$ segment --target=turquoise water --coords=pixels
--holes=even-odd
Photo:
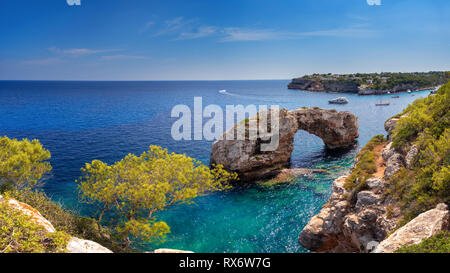
[[[321,139],[300,130],[296,135],[292,166],[306,168],[319,168],[329,170],[331,174],[301,177],[292,183],[273,187],[251,186],[238,186],[226,193],[217,193],[198,198],[194,205],[180,205],[159,213],[159,217],[170,225],[172,231],[163,244],[146,244],[139,246],[146,251],[156,247],[184,249],[199,252],[306,252],[297,242],[298,235],[307,222],[329,198],[332,181],[350,168],[355,152],[376,134],[385,134],[383,126],[385,120],[399,112],[418,97],[428,95],[429,91],[400,94],[400,99],[393,99],[388,95],[382,97],[392,103],[386,107],[375,107],[380,97],[345,94],[351,103],[347,105],[329,105],[327,100],[340,96],[335,94],[305,92],[287,89],[288,80],[273,81],[214,81],[162,82],[66,82],[0,81],[0,135],[16,138],[38,138],[52,154],[51,163],[54,169],[47,179],[44,189],[53,199],[61,201],[67,208],[75,208],[85,215],[92,213],[90,209],[78,203],[75,192],[76,186],[74,182],[80,175],[80,167],[96,158],[112,164],[129,153],[141,154],[150,145],[160,145],[172,152],[183,153],[208,163],[212,143],[207,141],[175,141],[170,137],[171,125],[176,119],[170,118],[170,111],[176,104],[186,104],[192,107],[195,95],[203,97],[203,105],[216,104],[223,107],[228,104],[278,105],[290,109],[306,106],[350,111],[359,117],[360,135],[358,146],[350,151],[335,153],[326,150]],[[228,93],[218,93],[225,88]]]

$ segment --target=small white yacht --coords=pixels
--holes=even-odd
[[[347,98],[343,97],[340,97],[335,99],[329,100],[330,105],[331,104],[348,104],[349,102]]]

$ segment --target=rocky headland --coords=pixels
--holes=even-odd
[[[344,93],[356,93],[360,95],[377,95],[410,91],[433,90],[445,83],[449,77],[449,72],[433,72],[421,73],[417,72],[415,73],[383,73],[363,74],[359,73],[355,74],[319,74],[309,75],[294,79],[289,83],[288,88],[293,89],[317,92]]]
[[[234,135],[234,127],[224,133],[223,138],[217,141],[212,145],[211,160],[211,164],[220,164],[230,171],[237,172],[241,181],[257,180],[276,176],[282,170],[290,165],[290,160],[294,147],[294,135],[299,130],[304,130],[321,138],[327,147],[331,149],[345,148],[353,145],[359,136],[358,131],[358,124],[357,117],[348,112],[338,112],[334,110],[327,110],[316,108],[303,108],[290,111],[283,109],[279,110],[279,129],[279,135],[278,147],[272,151],[261,151],[261,142],[270,142],[271,138],[275,137],[274,132],[259,133],[257,138],[253,139],[246,138],[241,140],[237,139],[227,140],[227,136]],[[246,125],[246,135],[249,135],[248,130],[253,130]]]

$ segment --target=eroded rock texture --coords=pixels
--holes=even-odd
[[[359,137],[357,117],[348,112],[338,112],[334,110],[327,110],[316,108],[311,109],[307,108],[289,111],[283,108],[279,112],[279,126],[268,132],[263,133],[259,132],[258,137],[253,139],[249,137],[240,140],[235,138],[227,137],[236,135],[233,128],[224,133],[223,139],[217,141],[212,145],[211,160],[211,164],[220,164],[230,171],[237,172],[241,180],[246,181],[260,179],[276,175],[281,170],[290,165],[290,160],[294,147],[294,139],[295,133],[299,130],[304,130],[321,138],[327,147],[332,149],[349,147],[355,143],[355,139]],[[260,146],[277,138],[275,132],[279,130],[278,145],[273,151],[262,151]],[[246,126],[246,136],[250,136],[255,130]]]

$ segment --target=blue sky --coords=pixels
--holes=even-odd
[[[342,73],[365,72],[450,70],[450,2],[446,0],[187,0],[154,1],[150,0],[81,0],[81,6],[69,6],[65,0],[2,0],[0,11],[0,79],[7,80],[23,79],[34,80],[220,80],[243,79],[287,79],[309,73]]]

